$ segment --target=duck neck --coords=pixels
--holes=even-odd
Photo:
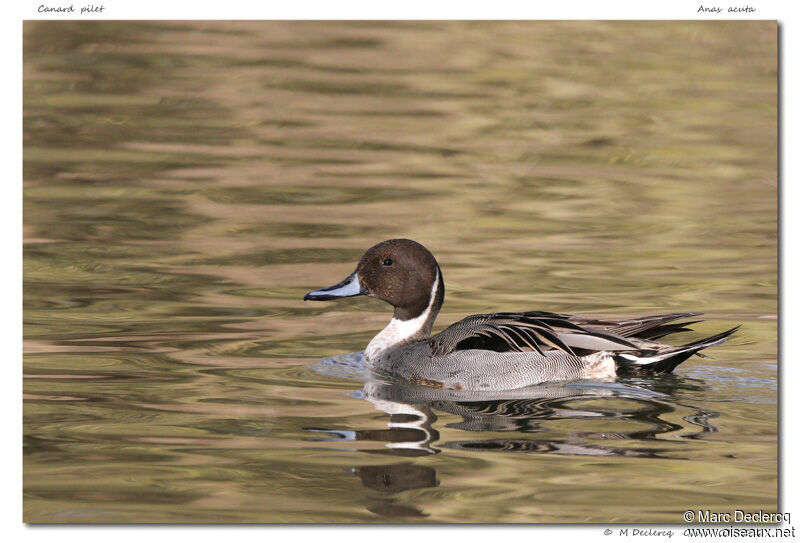
[[[424,340],[430,337],[433,324],[443,303],[444,295],[444,286],[441,273],[437,265],[436,275],[431,290],[428,305],[420,314],[411,318],[400,318],[405,312],[399,308],[395,308],[395,314],[387,326],[372,339],[365,350],[365,355],[368,360],[375,361],[387,352],[401,346]]]

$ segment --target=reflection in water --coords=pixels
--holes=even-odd
[[[311,432],[327,434],[325,438],[315,437],[308,440],[380,443],[384,448],[347,448],[362,452],[410,457],[438,454],[442,448],[474,452],[502,452],[576,456],[606,456],[675,459],[685,459],[667,444],[679,439],[695,439],[704,434],[718,431],[709,422],[717,413],[681,403],[674,399],[680,390],[701,391],[704,382],[670,375],[605,383],[585,381],[544,384],[503,392],[464,391],[433,388],[390,379],[370,372],[361,352],[325,358],[313,367],[323,374],[365,379],[364,388],[353,395],[368,401],[388,415],[387,430],[347,430],[307,428]],[[360,477],[365,487],[395,493],[410,489],[437,484],[435,473],[429,466],[399,465],[353,467],[352,472]],[[555,422],[580,421],[579,427],[557,437],[494,437],[438,442],[441,434],[433,427],[437,420],[436,412],[456,415],[461,421],[447,423],[444,427],[471,432],[496,433],[552,434],[548,426]],[[684,425],[666,419],[679,408],[691,410],[691,414],[682,417]],[[602,424],[619,423],[617,429],[610,431],[591,430],[599,420]],[[652,447],[655,442],[665,443],[663,447]]]
[[[362,483],[365,488],[376,490],[385,495],[391,495],[410,490],[438,486],[435,470],[429,467],[410,464],[394,464],[391,465],[364,466],[353,468],[352,472],[360,478]],[[382,496],[367,508],[372,512],[382,516],[428,516],[416,508],[397,504],[390,498]]]

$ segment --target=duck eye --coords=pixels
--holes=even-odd
[[[382,263],[385,266],[390,266],[393,264],[393,260],[389,258],[385,259],[384,259]]]

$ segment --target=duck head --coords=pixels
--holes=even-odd
[[[432,254],[422,245],[414,241],[406,239],[393,239],[379,243],[368,250],[361,258],[354,272],[336,285],[309,292],[304,296],[304,300],[326,300],[363,295],[374,297],[387,302],[394,307],[394,319],[401,321],[410,321],[423,317],[429,333],[434,320],[444,300],[444,284],[439,266]]]

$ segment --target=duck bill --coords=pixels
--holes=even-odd
[[[367,294],[367,290],[360,284],[357,274],[355,272],[337,284],[326,288],[309,292],[304,296],[304,300],[312,300],[319,301],[330,300],[339,298],[363,295]]]

